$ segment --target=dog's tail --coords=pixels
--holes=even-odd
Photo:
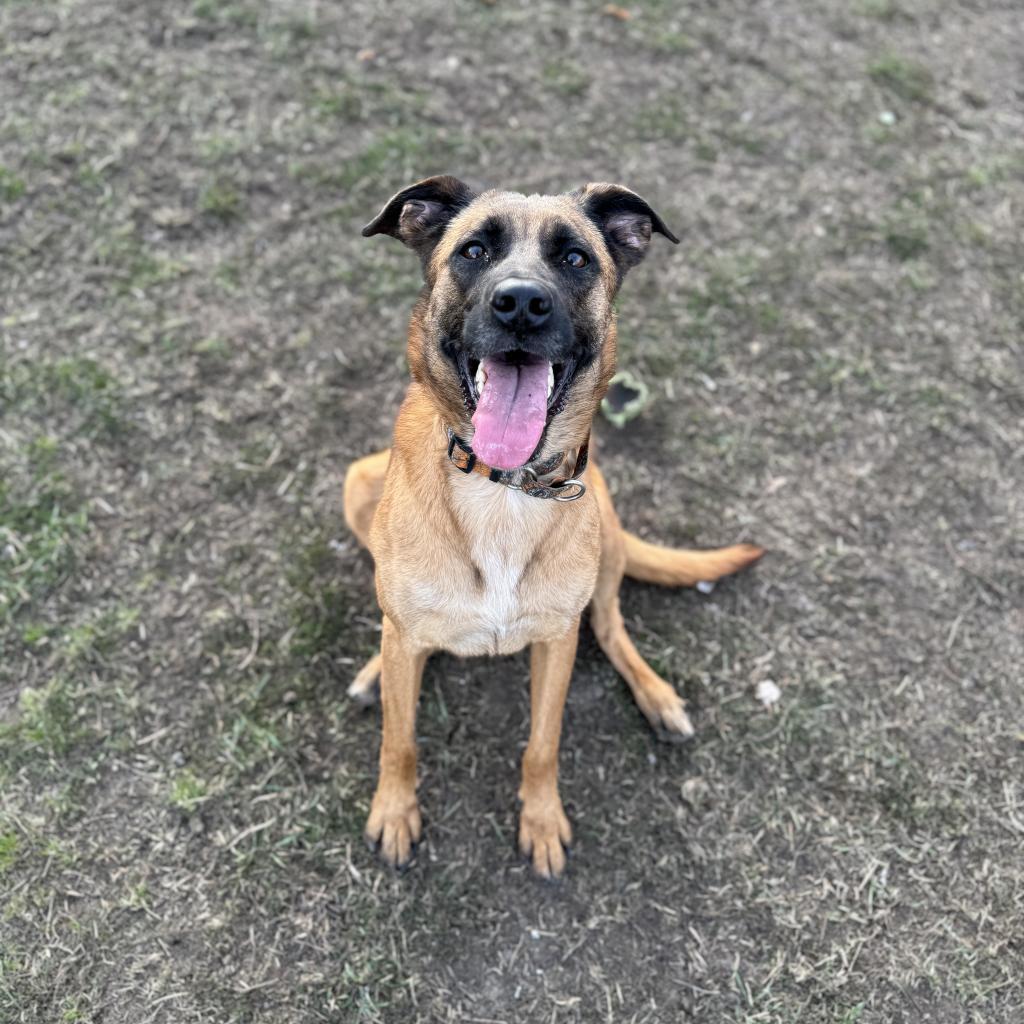
[[[627,561],[625,571],[631,578],[668,586],[691,586],[703,581],[712,582],[743,569],[756,562],[766,552],[763,548],[749,544],[740,544],[718,549],[700,551],[669,548],[649,543],[624,530],[623,534]]]

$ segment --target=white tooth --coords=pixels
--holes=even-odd
[[[487,376],[482,363],[478,367],[475,376],[475,382],[477,393],[478,395],[482,393]]]
[[[553,391],[554,385],[554,375],[553,366],[549,363],[547,385],[547,397],[550,397]]]

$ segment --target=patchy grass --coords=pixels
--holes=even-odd
[[[649,44],[656,52],[679,57],[684,57],[695,53],[699,48],[699,44],[693,37],[682,31],[656,27],[648,31],[646,38]]]
[[[0,876],[15,864],[18,855],[19,839],[18,834],[13,831],[0,832]]]
[[[75,542],[85,531],[89,517],[78,498],[59,471],[52,468],[48,461],[53,450],[53,441],[47,437],[37,440],[26,453],[30,466],[28,474],[0,480],[0,558],[3,562],[3,571],[0,575],[0,621],[10,620],[21,610],[57,587],[74,565]]]
[[[682,141],[689,137],[693,130],[690,116],[678,99],[673,97],[666,97],[663,101],[640,108],[633,123],[637,136],[642,139]]]
[[[197,18],[209,20],[213,22],[245,29],[255,28],[259,22],[258,9],[254,4],[239,2],[235,0],[193,0],[192,11]]]
[[[110,668],[110,662],[138,621],[138,610],[118,606],[104,611],[73,626],[41,635],[38,627],[32,627],[21,637],[46,654],[47,674],[36,686],[25,686],[20,691],[17,711],[8,721],[0,722],[0,775],[39,760],[53,766],[79,744],[94,746],[96,742],[118,744],[120,737],[103,735],[96,727],[96,712],[100,702],[127,703],[126,696],[115,688],[110,690],[96,685],[95,673]]]
[[[919,63],[895,54],[886,54],[868,64],[868,75],[877,84],[904,100],[920,103],[928,102],[932,97],[934,86],[934,76],[930,69]]]
[[[225,225],[242,217],[244,206],[243,197],[235,185],[229,181],[223,180],[217,180],[206,186],[200,193],[198,204],[200,212]]]
[[[342,648],[344,641],[351,639],[352,596],[345,583],[337,577],[337,554],[328,539],[319,537],[305,543],[289,555],[289,581],[295,592],[295,602],[292,608],[291,653],[302,661],[315,660],[318,655],[329,654]]]
[[[908,17],[903,8],[893,0],[859,0],[856,6],[857,11],[866,17],[878,19],[885,22],[889,22]]]
[[[140,292],[144,293],[175,281],[189,272],[188,266],[185,262],[153,250],[138,237],[133,228],[121,228],[99,240],[91,249],[91,254],[97,266],[110,274],[117,293],[121,295],[135,295]]]
[[[928,227],[926,216],[921,210],[909,210],[897,214],[890,218],[884,229],[884,241],[889,250],[898,260],[905,261],[922,255],[929,249]]]
[[[187,813],[192,813],[207,795],[207,784],[191,772],[186,770],[177,775],[173,781],[170,792],[169,798],[172,805]]]
[[[638,0],[623,20],[582,4],[401,4],[385,16],[370,2],[267,7],[244,0],[185,0],[163,7],[68,3],[1,3],[0,498],[0,1020],[220,1024],[505,1021],[768,1024],[1019,1023],[1023,991],[1020,822],[1024,821],[1020,537],[1022,248],[1014,212],[1024,206],[1011,39],[1019,24],[1013,7],[827,2],[762,8]],[[411,872],[384,872],[361,842],[378,759],[380,712],[351,706],[344,687],[380,641],[371,561],[344,529],[340,504],[345,464],[387,443],[407,376],[401,339],[422,272],[408,249],[358,231],[397,187],[440,172],[532,192],[618,179],[649,199],[683,241],[674,248],[658,237],[617,300],[621,362],[650,387],[651,404],[621,432],[596,423],[594,447],[626,526],[648,538],[690,547],[755,539],[771,551],[755,571],[703,593],[624,585],[622,610],[639,650],[688,697],[699,735],[683,749],[658,745],[584,624],[564,728],[560,778],[577,839],[569,875],[558,887],[535,885],[515,854],[517,767],[528,732],[528,657],[429,660],[417,724],[426,837]],[[769,711],[756,698],[766,680],[782,694]]]
[[[351,201],[353,194],[365,194],[372,185],[385,181],[394,183],[387,188],[395,188],[419,174],[423,175],[422,166],[438,167],[447,161],[457,159],[457,153],[465,149],[462,140],[455,134],[438,132],[425,125],[415,125],[410,127],[399,127],[376,133],[372,141],[359,152],[346,159],[326,163],[304,161],[291,164],[291,173],[296,180],[313,183],[320,189],[338,193],[339,199]]]
[[[591,80],[585,69],[572,60],[560,60],[550,62],[544,65],[542,73],[543,82],[557,93],[565,97],[572,98],[582,96],[589,87]]]
[[[11,204],[26,192],[26,184],[23,179],[5,167],[0,166],[0,199]]]

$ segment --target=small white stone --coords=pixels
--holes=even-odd
[[[888,127],[894,125],[897,119],[895,113],[889,110],[883,110],[878,115],[878,121],[883,125]]]
[[[681,795],[683,800],[688,804],[692,806],[696,806],[701,803],[706,796],[708,791],[708,785],[704,779],[700,777],[691,777],[683,782],[681,788]]]
[[[713,591],[716,583],[712,581],[698,581],[696,584],[696,589],[701,593],[707,595],[711,594]]]
[[[769,709],[781,698],[781,690],[774,681],[767,679],[758,683],[755,691],[755,695],[758,701],[762,703],[764,707]]]

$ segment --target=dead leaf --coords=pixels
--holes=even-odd
[[[194,218],[194,212],[188,209],[175,207],[158,207],[151,212],[151,219],[160,227],[181,227],[191,223]]]

